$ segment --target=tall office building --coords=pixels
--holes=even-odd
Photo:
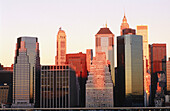
[[[40,63],[39,50],[39,46],[38,39],[35,37],[21,37],[17,39],[17,43],[15,53],[14,63],[13,78],[13,102],[12,107],[39,107],[39,102],[40,96],[39,98],[40,86]]]
[[[114,106],[113,97],[113,83],[111,78],[111,74],[110,74],[108,65],[106,60],[106,56],[105,52],[97,52],[95,57],[93,59],[91,67],[86,86],[86,107],[112,107]]]
[[[129,23],[128,25],[127,20],[124,12],[124,16],[120,27],[120,34],[123,35],[123,29],[129,28]]]
[[[150,89],[149,91],[150,83],[150,79],[149,64],[149,52],[148,37],[148,26],[146,25],[138,25],[137,28],[137,35],[142,35],[143,37],[143,52],[144,68],[144,89],[145,93],[144,91],[145,97],[144,95],[145,102],[145,106],[148,106],[149,104]]]
[[[86,49],[86,61],[87,67],[87,71],[90,72],[90,67],[93,57],[93,49]]]
[[[149,50],[150,62],[151,78],[151,95],[150,99],[151,97],[150,101],[151,99],[150,104],[152,106],[154,106],[154,102],[155,94],[157,93],[157,89],[159,89],[158,80],[159,76],[158,78],[159,73],[164,73],[166,77],[166,44],[159,44],[154,43],[154,44],[149,45]],[[162,93],[166,93],[166,87],[165,85],[164,92]]]
[[[83,54],[81,51],[80,53],[66,54],[66,63],[74,67],[75,73],[76,71],[76,76],[77,76],[80,88],[79,93],[79,105],[80,107],[84,107],[85,105],[85,86],[87,78],[87,69],[86,58],[86,54]]]
[[[115,83],[114,80],[115,82],[114,72],[115,74],[114,67],[114,34],[109,30],[111,29],[107,28],[107,24],[106,23],[106,27],[102,28],[100,28],[100,29],[96,35],[95,36],[95,43],[96,41],[95,46],[95,50],[96,54],[99,52],[105,52],[106,56],[107,65],[108,63],[109,65],[109,69],[111,73],[112,77],[113,83]]]
[[[136,35],[124,35],[122,36],[118,36],[117,39],[117,72],[115,76],[116,80],[114,81],[116,82],[115,89],[115,106],[143,106],[144,101],[143,99],[144,97],[143,92],[144,94],[143,77],[143,51],[142,40],[142,36]]]
[[[60,28],[59,29],[57,36],[57,49],[56,47],[57,51],[56,54],[57,54],[55,58],[55,64],[58,65],[64,65],[66,61],[66,36],[65,31]]]
[[[170,56],[169,59],[166,63],[166,70],[167,84],[167,94],[170,95]]]
[[[77,82],[75,71],[69,66],[71,65],[43,65],[41,68],[41,91],[40,96],[41,94],[40,103],[40,107],[43,108],[62,108],[77,107],[78,105],[78,80]]]

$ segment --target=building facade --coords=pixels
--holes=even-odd
[[[153,106],[155,105],[154,101],[155,97],[156,94],[160,92],[160,91],[157,90],[161,88],[159,87],[158,82],[158,77],[159,79],[158,74],[160,73],[164,73],[166,78],[166,44],[159,44],[154,43],[154,44],[149,45],[149,49],[150,63],[151,79],[151,90],[150,94],[151,92],[150,101],[150,105]],[[162,93],[164,93],[165,95],[166,91],[166,84]]]
[[[40,103],[40,107],[43,108],[62,108],[77,107],[78,105],[78,82],[76,78],[76,74],[74,70],[68,65],[45,65],[41,67],[41,91],[40,96],[41,94]]]
[[[166,79],[167,85],[167,94],[170,95],[170,56],[168,60],[166,63],[166,75],[167,81]]]
[[[150,79],[151,77],[149,69],[149,52],[148,37],[148,26],[146,25],[138,25],[137,28],[137,35],[142,35],[143,37],[143,52],[144,68],[144,91],[145,91],[144,93],[145,97],[144,95],[145,102],[145,106],[149,106],[150,89],[150,81],[151,81]]]
[[[39,107],[39,102],[40,96],[39,98],[40,86],[40,63],[39,50],[39,46],[38,39],[35,37],[21,37],[17,39],[17,43],[15,53],[14,63],[13,78],[13,100],[12,107],[15,108],[20,107],[18,108],[25,107]]]
[[[106,56],[106,60],[108,65],[109,65],[109,71],[111,72],[113,84],[115,83],[115,79],[114,75],[115,77],[114,64],[114,34],[109,30],[111,29],[107,28],[107,24],[106,23],[106,27],[102,28],[100,28],[100,29],[96,35],[95,36],[95,53],[97,54],[99,52],[105,52]]]
[[[13,84],[13,70],[12,69],[14,68],[10,67],[7,68],[11,70],[7,70],[5,66],[4,68],[1,64],[0,77],[0,85],[2,86],[0,86],[2,90],[1,91],[5,91],[4,93],[2,92],[1,93],[0,95],[2,95],[0,98],[2,99],[0,101],[5,101],[5,102],[0,102],[3,103],[4,105],[8,105],[6,104],[10,105],[12,102],[12,90],[13,86],[12,88]],[[7,101],[6,101],[6,97],[7,97]],[[5,95],[8,94],[8,96]],[[5,100],[3,98],[4,96]],[[4,69],[5,67],[5,71]]]
[[[142,40],[142,36],[136,35],[124,35],[122,36],[118,36],[117,39],[117,75],[115,75],[116,79],[115,92],[116,99],[115,97],[115,106],[143,106],[144,102],[143,98],[144,98],[143,74],[143,51]]]
[[[86,54],[83,54],[81,51],[80,53],[68,54],[66,54],[66,63],[74,67],[75,73],[76,71],[76,76],[77,76],[80,89],[79,90],[79,105],[80,107],[84,107],[85,105],[85,86],[87,78],[87,69],[86,58]]]
[[[86,61],[87,67],[87,71],[90,72],[90,67],[93,57],[93,49],[86,49]]]
[[[55,58],[55,64],[58,65],[64,65],[66,61],[66,36],[65,31],[60,28],[59,29],[57,36],[57,46],[56,50],[57,48],[56,54],[57,54]]]
[[[0,85],[0,107],[2,107],[2,105],[7,104],[9,99],[9,95],[10,97],[9,92],[9,85],[6,84],[8,83],[3,83],[5,84]]]
[[[111,73],[110,75],[108,64],[107,64],[105,52],[97,52],[95,57],[93,59],[91,67],[86,86],[86,107],[112,107],[114,106],[113,93],[113,83],[111,77]]]

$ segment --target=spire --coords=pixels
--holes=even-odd
[[[126,18],[125,13],[124,11],[124,16],[122,21],[123,23],[127,23],[127,19]]]

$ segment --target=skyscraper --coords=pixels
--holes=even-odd
[[[149,104],[150,89],[149,91],[150,84],[150,78],[149,63],[149,52],[148,37],[148,26],[146,25],[138,25],[137,28],[137,35],[142,35],[143,37],[143,53],[144,67],[144,87],[145,99],[144,97],[145,101],[145,106],[148,106]]]
[[[142,36],[136,35],[125,35],[121,36],[118,36],[117,39],[117,75],[115,75],[116,80],[115,91],[115,103],[116,101],[115,105],[118,106],[143,106],[144,101],[143,100],[144,97],[143,92],[144,92],[143,85],[143,51],[142,40]]]
[[[40,65],[39,50],[39,46],[38,39],[35,37],[21,37],[17,39],[17,43],[15,53],[14,63],[13,82],[13,102],[12,107],[39,107],[39,102],[40,80]]]
[[[55,58],[55,64],[58,65],[64,65],[66,61],[66,36],[65,31],[60,28],[59,29],[57,36],[57,50],[56,54],[57,54]]]
[[[120,34],[123,35],[123,31],[122,33],[123,29],[129,28],[129,23],[128,25],[127,20],[124,12],[124,16],[120,27]]]
[[[41,91],[40,96],[41,94],[40,103],[40,107],[43,108],[64,108],[77,107],[78,105],[78,95],[79,97],[78,90],[78,82],[76,78],[76,74],[74,70],[69,66],[71,65],[43,65],[41,68]]]
[[[109,30],[111,29],[107,28],[107,24],[106,23],[106,27],[100,28],[100,29],[96,35],[95,36],[95,43],[96,41],[95,46],[95,50],[96,54],[99,52],[105,52],[107,64],[109,65],[109,70],[111,73],[113,82],[113,84],[115,80],[114,75],[115,71],[114,70],[114,34]]]
[[[149,50],[150,62],[151,78],[151,95],[150,99],[151,97],[150,105],[153,106],[154,106],[154,102],[155,94],[157,93],[157,89],[161,88],[159,86],[158,84],[157,86],[158,82],[159,74],[162,73],[162,74],[164,73],[166,77],[166,44],[161,44],[155,43],[150,45],[149,46]],[[165,85],[164,92],[162,93],[166,93],[166,87]]]
[[[86,107],[112,107],[114,106],[113,97],[113,83],[111,77],[111,73],[110,75],[108,64],[107,64],[105,52],[97,52],[95,57],[93,59],[91,67],[86,86]]]

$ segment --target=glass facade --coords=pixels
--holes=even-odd
[[[125,35],[117,37],[117,41],[118,45],[117,50],[118,50],[117,55],[117,74],[115,75],[116,79],[115,93],[116,99],[115,97],[116,105],[117,106],[143,106],[144,100],[143,101],[144,97],[143,74],[143,51],[142,40],[142,36],[134,35]]]
[[[74,71],[67,65],[63,65],[61,66],[42,66],[41,69],[41,92],[40,107],[43,108],[63,108],[74,107],[78,106],[78,89],[77,82],[76,78],[75,71]]]

